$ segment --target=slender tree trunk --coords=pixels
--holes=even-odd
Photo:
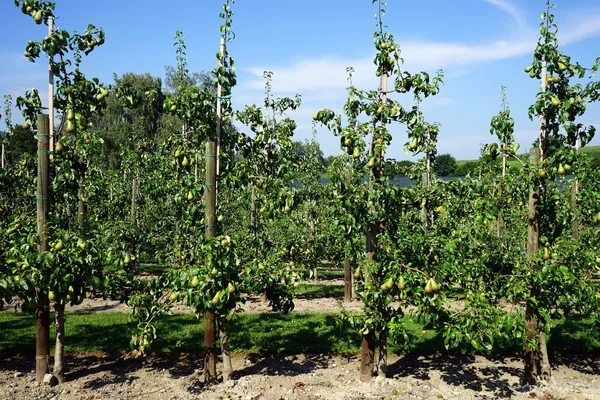
[[[48,216],[49,210],[49,141],[50,129],[48,116],[43,114],[38,114],[38,179],[37,196],[36,200],[37,204],[37,230],[39,237],[39,242],[38,251],[41,253],[47,252],[49,248]],[[49,364],[50,344],[50,336],[49,332],[50,320],[49,303],[48,294],[37,288],[36,291],[36,304],[37,308],[36,315],[36,382],[42,382],[45,376],[50,370]]]
[[[250,223],[253,236],[255,243],[258,237],[257,215],[256,208],[256,188],[254,184],[252,184],[251,199],[251,206]],[[261,303],[267,303],[267,297],[266,292],[263,291],[260,295],[260,299]],[[260,255],[260,250],[256,248],[255,256],[258,258]]]
[[[230,350],[229,343],[229,337],[227,331],[227,326],[224,321],[220,321],[219,326],[222,353],[223,363],[223,381],[225,382],[230,381],[233,370],[231,360]]]
[[[549,381],[551,378],[551,366],[548,354],[546,336],[545,329],[542,329],[539,335],[540,345],[540,372],[542,380]]]
[[[361,370],[360,379],[364,382],[371,380],[374,374],[375,368],[376,332],[370,331],[368,333],[363,335],[362,343],[361,362]],[[370,263],[375,263],[377,258],[376,251],[376,241],[378,230],[377,224],[373,222],[369,222],[367,228],[367,241],[366,246],[367,258]],[[374,278],[370,276],[370,271],[366,270],[364,277],[365,283]]]
[[[64,376],[64,341],[65,337],[64,330],[64,317],[65,305],[61,300],[54,303],[55,315],[55,319],[56,337],[54,359],[53,374],[57,379],[59,383],[63,383],[65,381]]]
[[[83,232],[83,226],[86,219],[87,209],[85,202],[83,200],[83,192],[81,188],[82,183],[81,182],[79,183],[80,187],[78,191],[78,224],[81,232],[82,230]]]
[[[502,209],[502,204],[501,204],[498,211],[497,234],[498,238],[502,236],[504,232],[504,223]],[[502,172],[502,178],[504,179],[507,173],[507,157],[506,152],[508,148],[507,144],[505,142],[503,145],[504,152],[503,150]],[[500,195],[502,192],[502,190],[500,190]]]
[[[421,221],[423,224],[423,229],[427,229],[428,215],[428,211],[426,205],[421,206]],[[423,173],[423,181],[422,185],[426,188],[429,187],[429,171],[428,173],[427,171]],[[430,154],[427,155],[428,161],[429,161]]]
[[[377,372],[378,370],[378,375],[383,377],[387,377],[388,357],[388,348],[387,343],[388,331],[384,327],[379,333],[379,350],[378,365]]]
[[[369,381],[374,376],[375,361],[376,332],[371,331],[367,334],[363,335],[361,359],[361,381]],[[367,223],[366,250],[367,259],[370,264],[376,263],[378,254],[377,243],[377,239],[380,229],[380,221],[371,221]],[[369,180],[369,197],[372,198],[373,194],[373,182],[377,180],[383,174],[381,163],[385,156],[383,150],[379,150],[378,158],[379,162],[370,169]],[[380,77],[380,84],[381,102],[384,107],[387,102],[387,72]],[[369,152],[371,156],[375,157],[375,131],[371,136],[371,140]],[[365,271],[364,281],[366,283],[373,278],[369,271]],[[369,210],[369,213],[374,214],[374,210]],[[383,337],[387,340],[387,336]]]

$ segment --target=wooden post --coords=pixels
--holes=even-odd
[[[421,208],[421,221],[423,224],[423,228],[425,229],[427,228],[428,212],[425,204]],[[429,171],[423,172],[422,177],[423,175],[423,181],[422,186],[425,188],[429,187],[429,172],[427,172]],[[428,166],[429,164],[429,158],[430,156],[428,152],[427,156],[428,160]]]
[[[134,273],[137,274],[139,270],[139,256],[138,252],[136,248],[136,239],[135,241],[137,230],[137,215],[136,208],[138,188],[138,180],[135,176],[132,180],[131,207],[131,214],[132,232],[130,238],[130,251],[134,258],[133,265]]]
[[[251,193],[251,206],[250,221],[250,225],[252,233],[253,238],[256,239],[257,235],[256,214],[256,188],[254,184],[252,184]]]
[[[217,220],[216,215],[216,146],[214,138],[210,137],[206,144],[206,181],[205,194],[206,208],[205,215],[206,227],[205,236],[210,239],[214,237]],[[213,383],[216,379],[216,354],[215,350],[216,342],[216,327],[215,312],[206,310],[204,318],[204,347],[205,351],[204,368],[205,384]]]
[[[48,81],[49,85],[48,88],[48,100],[49,102],[48,107],[49,129],[50,133],[54,133],[54,86],[53,61],[53,57],[49,57],[49,76]],[[48,21],[48,36],[51,36],[53,34],[54,26],[54,17],[49,17],[47,23]],[[52,134],[49,139],[49,149],[51,152],[54,151],[55,144],[55,140]]]
[[[507,156],[506,152],[508,149],[508,147],[506,143],[503,143],[503,150],[502,169],[502,176],[503,178],[506,176],[507,170]]]
[[[361,367],[360,380],[363,382],[369,382],[373,378],[373,374],[375,362],[374,358],[375,352],[375,346],[376,342],[375,337],[375,333],[371,331],[363,336],[361,347]]]
[[[524,365],[525,373],[524,378],[527,383],[535,383],[539,372],[539,347],[532,348],[530,343],[539,339],[538,334],[538,319],[537,314],[532,306],[530,301],[527,301],[526,308],[525,335],[525,346]],[[533,269],[537,267],[533,261],[539,249],[539,224],[540,194],[539,187],[536,188],[531,186],[529,190],[528,219],[527,255]],[[540,152],[538,148],[532,148],[530,151],[530,163],[535,164],[539,162],[540,158]],[[535,297],[539,294],[539,288],[537,285],[533,284],[530,288],[530,296]],[[531,175],[530,179],[534,178]]]
[[[351,302],[352,298],[352,273],[350,265],[350,260],[347,258],[345,258],[344,263],[344,302],[347,303]]]
[[[38,250],[41,253],[49,251],[48,215],[49,211],[49,148],[50,128],[48,115],[38,114],[38,182],[36,204],[37,202],[37,230],[40,240]],[[36,303],[37,307],[36,316],[36,382],[42,382],[46,374],[50,372],[49,364],[50,342],[49,328],[50,324],[50,318],[48,294],[44,292],[41,288],[36,288]]]
[[[310,219],[309,226],[311,236],[311,240],[310,242],[312,249],[311,249],[313,256],[315,255],[314,248],[315,239],[316,235],[316,228],[314,218],[314,213],[311,211],[309,214]],[[318,261],[315,261],[315,263],[313,267],[313,278],[315,282],[318,281]],[[313,211],[316,204],[316,200],[312,200],[311,204],[313,208]]]
[[[572,234],[574,238],[579,239],[579,224],[576,217],[577,205],[578,185],[579,187],[577,178],[574,178],[573,182],[572,203],[573,220],[572,221]],[[580,145],[580,138],[577,138],[576,145],[576,151],[579,155]]]

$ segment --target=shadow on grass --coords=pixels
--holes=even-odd
[[[548,348],[550,352],[550,360],[553,365],[564,365],[569,368],[585,374],[589,374],[600,375],[600,332],[599,322],[594,319],[574,316],[562,319],[554,324],[550,331]]]

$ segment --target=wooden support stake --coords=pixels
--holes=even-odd
[[[524,379],[526,383],[536,383],[539,372],[539,347],[532,348],[531,343],[539,340],[538,331],[538,317],[530,301],[527,301],[526,308],[525,334]],[[529,190],[528,219],[527,255],[532,268],[536,268],[534,260],[539,249],[539,208],[540,194],[539,187],[535,187],[531,186]],[[530,151],[530,163],[535,164],[539,162],[540,158],[540,153],[539,148],[532,148]],[[539,292],[539,287],[533,284],[530,288],[530,297],[536,297]]]
[[[347,257],[344,261],[344,303],[348,303],[352,301],[352,271],[350,265],[350,261]]]
[[[37,230],[40,240],[38,250],[41,254],[49,250],[48,218],[49,206],[48,195],[49,197],[49,142],[50,128],[48,115],[38,114],[38,182],[36,204],[37,202]],[[44,376],[50,372],[49,362],[50,346],[50,336],[49,332],[50,320],[49,303],[48,294],[43,292],[41,288],[36,288],[36,303],[37,307],[36,316],[36,382],[43,382]]]
[[[214,155],[216,150],[216,146],[214,138],[209,138],[206,144],[206,181],[205,194],[206,208],[205,215],[206,227],[205,236],[209,239],[214,237],[217,223],[216,212],[216,158]],[[216,326],[215,313],[212,311],[206,311],[204,318],[204,342],[205,354],[204,367],[205,383],[207,384],[216,382],[216,353],[215,349],[216,343]]]

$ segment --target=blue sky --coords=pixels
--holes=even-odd
[[[441,93],[424,104],[423,109],[428,121],[441,123],[439,151],[461,159],[478,157],[480,145],[494,140],[489,133],[489,121],[500,109],[500,87],[506,85],[509,104],[516,122],[516,138],[526,149],[536,136],[537,123],[529,121],[526,111],[538,92],[539,82],[528,77],[522,69],[531,63],[531,57],[538,35],[539,16],[545,7],[545,0],[497,0],[411,1],[389,0],[385,22],[401,47],[406,69],[412,72],[444,70],[446,78]],[[238,83],[233,96],[234,107],[240,109],[244,104],[261,103],[264,90],[263,70],[274,71],[273,89],[276,96],[302,94],[303,106],[291,115],[298,122],[297,139],[311,138],[312,132],[312,114],[325,106],[339,112],[346,98],[346,66],[355,67],[355,85],[365,89],[374,89],[378,83],[372,61],[375,51],[372,41],[376,9],[370,0],[289,1],[273,0],[237,0],[233,6],[234,14],[233,29],[237,37],[229,48],[237,63]],[[164,76],[164,66],[176,64],[172,37],[177,29],[187,36],[188,64],[192,71],[209,70],[216,64],[214,56],[218,49],[221,0],[163,2],[134,0],[118,1],[57,0],[58,26],[63,29],[83,31],[89,22],[102,27],[106,33],[106,43],[85,60],[83,69],[89,77],[95,76],[107,83],[111,83],[113,74],[132,72]],[[37,87],[45,100],[47,96],[47,66],[29,63],[22,55],[28,39],[41,40],[46,34],[47,27],[37,25],[7,0],[0,3],[0,96],[10,94],[15,98],[31,87]],[[600,3],[596,0],[555,0],[561,50],[583,65],[591,65],[600,52]],[[340,153],[338,138],[320,128],[316,137],[326,155]],[[408,159],[401,149],[407,139],[403,128],[393,128],[394,139],[387,155],[399,159]],[[600,126],[600,106],[592,104],[582,122]],[[402,104],[411,105],[411,97],[403,96]],[[14,121],[22,121],[21,115],[14,115]],[[591,142],[600,145],[600,138]]]

